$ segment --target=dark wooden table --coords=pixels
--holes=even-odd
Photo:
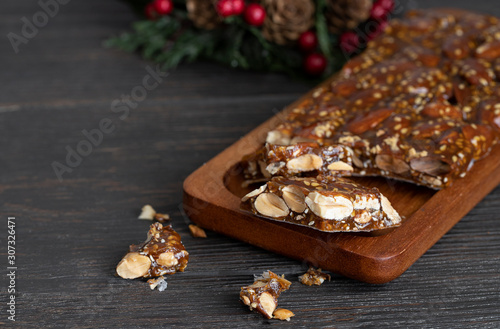
[[[496,328],[500,327],[500,187],[490,194],[401,277],[385,285],[370,285],[335,275],[332,281],[320,287],[306,287],[297,282],[297,277],[305,271],[307,265],[210,232],[207,239],[193,239],[188,232],[189,219],[182,216],[182,182],[191,172],[311,87],[280,76],[235,71],[206,63],[184,65],[173,71],[124,119],[112,111],[112,102],[142,83],[148,64],[135,55],[102,48],[101,43],[109,36],[126,30],[134,17],[126,6],[116,1],[73,1],[59,7],[59,12],[15,53],[6,36],[9,32],[20,34],[23,16],[30,18],[41,9],[36,0],[10,1],[0,3],[0,36],[0,156],[1,262],[2,267],[0,324],[10,326],[15,324],[7,320],[6,303],[9,299],[7,274],[7,216],[15,216],[16,252],[16,324],[20,327],[80,327],[97,328],[132,327],[245,327],[278,326],[297,327]],[[144,281],[115,278],[114,269],[129,244],[144,240],[149,222],[137,220],[139,209],[147,203],[172,216],[174,226],[182,236],[191,256],[187,271],[168,278],[169,287],[165,292],[151,291]],[[252,281],[252,275],[269,269],[285,274],[294,284],[282,297],[279,304],[294,311],[296,315],[290,323],[264,319],[238,303],[239,287]],[[59,180],[52,167],[54,161],[65,164],[68,148],[76,149],[86,138],[82,131],[96,129],[105,117],[114,123],[114,131],[103,135],[102,142]],[[419,7],[454,6],[500,15],[500,7],[496,1],[428,1],[411,2]]]

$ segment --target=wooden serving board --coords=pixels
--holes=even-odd
[[[500,183],[500,145],[496,146],[486,158],[476,163],[464,178],[459,179],[451,186],[439,191],[389,179],[372,177],[354,178],[357,182],[370,186],[376,186],[392,203],[395,209],[405,218],[401,226],[386,234],[377,236],[359,233],[326,233],[309,228],[261,218],[240,210],[240,198],[250,190],[240,187],[243,180],[238,164],[243,156],[255,151],[263,145],[268,131],[272,130],[282,119],[284,115],[313,93],[314,90],[262,124],[190,175],[184,182],[184,210],[191,219],[200,226],[286,256],[305,261],[315,266],[359,280],[371,283],[385,283],[398,277],[407,269],[463,217],[484,197]],[[330,79],[319,86],[330,84]]]

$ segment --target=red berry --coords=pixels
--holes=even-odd
[[[323,73],[327,65],[327,61],[326,57],[321,54],[317,53],[310,53],[305,59],[303,64],[306,72],[311,75],[319,75]]]
[[[154,6],[154,8],[158,14],[163,15],[167,15],[171,13],[173,9],[173,4],[172,0],[154,0],[153,4]]]
[[[388,26],[388,22],[387,20],[384,20],[375,22],[376,24],[375,28],[374,30],[369,32],[367,36],[368,41],[373,39],[384,31],[384,29]]]
[[[343,33],[340,37],[340,46],[343,51],[347,53],[351,53],[358,49],[360,42],[359,37],[355,32],[351,31],[348,31]]]
[[[370,12],[370,16],[375,20],[382,20],[386,18],[388,13],[388,12],[379,1],[373,4],[373,5]]]
[[[394,9],[395,3],[394,5],[394,0],[378,0],[377,3],[378,3],[385,9],[387,13],[392,11]]]
[[[244,12],[245,8],[245,4],[244,0],[234,0],[232,1],[233,15],[240,15]]]
[[[246,7],[244,14],[244,17],[247,23],[254,26],[260,26],[263,24],[266,17],[266,13],[264,7],[258,4],[254,3],[252,3]]]
[[[301,49],[305,51],[311,51],[315,49],[317,47],[318,41],[316,34],[312,31],[306,31],[300,35],[298,42]]]
[[[149,3],[145,8],[145,13],[144,11],[146,18],[148,18],[150,20],[154,20],[158,17],[158,13],[156,11],[155,7],[153,3]]]
[[[219,0],[216,5],[216,9],[219,15],[223,17],[227,17],[233,15],[233,5],[232,0]]]

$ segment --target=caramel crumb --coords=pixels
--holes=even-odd
[[[153,207],[149,205],[144,205],[141,210],[141,214],[139,215],[138,219],[147,220],[152,220],[155,218],[156,212]]]
[[[302,284],[310,286],[315,285],[320,285],[326,280],[330,281],[332,277],[328,274],[322,272],[321,268],[315,269],[311,266],[306,273],[300,276],[299,275],[299,280]]]
[[[168,214],[156,213],[154,217],[155,220],[161,223],[164,223],[170,220],[170,216]]]
[[[190,231],[192,236],[196,238],[206,238],[207,236],[204,230],[198,226],[193,224],[191,224],[189,225],[189,229]]]
[[[149,279],[147,282],[152,290],[156,289],[161,292],[162,291],[164,291],[167,287],[168,285],[166,280],[165,277],[161,276],[157,278],[155,278]]]

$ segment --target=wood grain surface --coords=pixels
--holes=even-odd
[[[297,277],[307,269],[305,264],[209,231],[207,239],[193,239],[188,232],[188,220],[181,212],[183,181],[190,173],[312,87],[280,76],[236,71],[207,63],[185,65],[173,71],[123,121],[111,109],[112,102],[142,83],[148,64],[136,55],[102,48],[101,44],[108,36],[126,30],[134,17],[126,6],[116,1],[71,1],[15,54],[6,36],[11,31],[20,33],[22,16],[31,17],[40,9],[37,0],[7,0],[0,3],[0,208],[1,223],[0,236],[1,277],[0,282],[0,326],[26,328],[240,328],[280,327],[299,328],[319,327],[342,328],[498,328],[500,324],[500,189],[496,188],[399,278],[385,285],[371,285],[336,275],[321,287],[306,287],[297,282]],[[136,219],[141,206],[147,203],[173,216],[173,222],[191,255],[187,271],[168,278],[169,286],[165,292],[151,291],[145,282],[114,277],[114,268],[131,243],[144,240],[149,223]],[[263,319],[237,302],[240,287],[252,281],[252,275],[269,269],[284,275],[294,283],[280,298],[280,306],[293,310],[296,315],[289,323]],[[55,161],[64,163],[68,147],[75,148],[85,137],[81,130],[94,130],[105,117],[115,124],[115,131],[104,135],[102,143],[59,181],[50,165]],[[7,216],[16,216],[17,290],[16,323],[7,321]],[[442,7],[453,6],[500,15],[500,9],[494,1],[424,0],[409,3],[419,7]]]

